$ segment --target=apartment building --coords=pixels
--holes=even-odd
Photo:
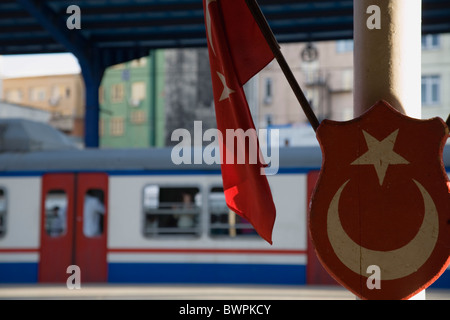
[[[215,126],[215,119],[207,49],[158,50],[146,57],[111,67],[106,70],[99,93],[100,105],[100,146],[105,147],[144,147],[172,145],[170,138],[173,130],[180,128],[191,130],[194,121],[203,121],[206,129]],[[319,120],[326,119],[345,121],[353,118],[353,40],[348,40],[322,42],[281,44],[281,49],[288,64]],[[83,135],[84,99],[84,85],[80,74],[69,74],[3,79],[2,99],[12,104],[36,108],[49,113],[51,124],[62,131],[81,139]],[[294,145],[298,140],[315,140],[300,104],[275,59],[245,86],[248,102],[257,128],[281,128],[281,144]],[[424,35],[422,42],[422,118],[426,119],[438,116],[446,120],[450,112],[450,80],[450,34]]]
[[[348,40],[322,42],[286,44],[282,45],[282,51],[299,84],[309,101],[319,120],[328,119],[343,121],[353,119],[353,40]],[[450,90],[445,90],[450,87],[450,34],[435,34],[422,37],[422,118],[426,119],[438,116],[446,120],[450,112]],[[300,106],[276,61],[274,61],[259,73],[259,100],[258,123],[260,127],[275,126],[292,126],[304,124],[307,120],[302,111]]]
[[[80,74],[66,74],[64,75],[55,75],[35,76],[3,79],[3,90],[2,97],[5,102],[17,105],[33,108],[50,113],[49,123],[56,128],[69,135],[78,139],[82,139],[84,134],[84,115],[85,95],[84,83]]]
[[[433,35],[427,35],[422,38],[422,118],[426,119],[438,116],[445,120],[447,119],[450,113],[450,34],[437,34]]]

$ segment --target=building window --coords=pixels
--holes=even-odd
[[[425,105],[435,105],[440,103],[441,80],[441,77],[438,75],[433,75],[431,76],[422,76],[422,104]]]
[[[144,215],[144,235],[147,237],[165,237],[170,236],[175,237],[184,236],[200,236],[201,231],[200,224],[200,216],[202,203],[200,189],[195,187],[147,185],[144,189],[143,201]]]
[[[9,89],[11,90],[7,90],[5,96],[6,101],[13,103],[21,103],[23,99],[23,93],[21,89]]]
[[[126,65],[125,63],[119,63],[121,64],[117,64],[110,67],[113,70],[118,70],[123,69],[127,66]]]
[[[272,104],[273,98],[273,80],[270,78],[266,78],[264,82],[264,103],[267,105]]]
[[[98,95],[99,100],[99,104],[101,105],[105,103],[104,94],[104,90],[103,86],[99,86]]]
[[[65,87],[60,85],[54,85],[51,90],[51,95],[49,99],[49,104],[54,107],[58,105],[62,98],[65,98]]]
[[[130,105],[136,107],[140,106],[141,102],[145,99],[146,95],[146,83],[144,82],[134,82],[133,84],[132,82],[131,94],[131,98]]]
[[[7,208],[6,193],[4,188],[0,188],[0,238],[4,237],[4,236],[6,232],[6,218]]]
[[[339,40],[337,41],[336,42],[336,49],[337,53],[340,53],[353,52],[354,47],[354,43],[353,40]]]
[[[130,66],[134,68],[138,67],[142,67],[146,66],[147,61],[147,57],[142,57],[138,59],[136,59],[131,61]]]
[[[270,127],[273,123],[272,114],[266,114],[265,116],[264,114],[265,123],[266,127]]]
[[[136,124],[142,124],[146,122],[146,115],[145,111],[141,110],[135,110],[131,112],[131,123]]]
[[[51,190],[46,194],[45,203],[45,229],[47,234],[52,237],[58,237],[63,236],[66,232],[67,228],[67,224],[66,213],[68,201],[65,191],[61,190]]]
[[[33,101],[45,101],[46,97],[46,88],[44,87],[36,87],[30,89],[30,100]]]
[[[102,136],[100,137],[104,136],[104,131],[105,127],[104,122],[105,120],[104,119],[100,119],[99,122],[99,136]]]
[[[422,49],[426,50],[430,50],[439,48],[440,46],[440,38],[438,34],[430,34],[422,36]]]
[[[115,117],[110,119],[110,135],[113,136],[120,136],[124,134],[124,118],[122,117]]]
[[[123,101],[124,93],[124,86],[121,82],[120,84],[115,84],[111,86],[111,101],[114,103],[122,102]]]
[[[210,191],[208,198],[210,226],[210,233],[211,237],[218,237],[239,238],[258,235],[249,222],[232,211],[226,205],[224,192],[222,187],[213,187]]]

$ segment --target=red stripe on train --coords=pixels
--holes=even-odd
[[[114,248],[112,249],[107,249],[108,253],[145,253],[168,254],[259,254],[282,255],[303,255],[308,252],[305,250],[281,250],[247,249],[188,249],[166,248],[152,248],[148,249],[144,248]],[[0,248],[0,253],[39,253],[40,248]]]
[[[39,253],[39,248],[0,248],[0,253]]]
[[[174,253],[179,254],[184,254],[188,253],[191,254],[271,254],[278,255],[282,254],[287,255],[303,255],[308,252],[305,250],[278,250],[244,249],[188,249],[166,248],[153,248],[149,249],[141,248],[114,248],[108,250],[108,253],[153,253],[170,254]]]

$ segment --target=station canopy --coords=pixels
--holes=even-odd
[[[206,34],[202,0],[0,0],[0,55],[57,53],[70,52],[76,57],[81,68],[86,87],[85,130],[85,147],[95,147],[99,145],[98,126],[99,118],[98,89],[105,67],[149,55],[152,49],[207,47]],[[323,0],[257,0],[259,5],[279,43],[300,42],[312,42],[353,38],[353,2],[358,0],[331,1]],[[450,0],[422,0],[422,34],[450,33]],[[67,21],[74,15],[73,4],[79,11],[80,29],[68,28]]]
[[[95,52],[107,60],[109,65],[147,55],[150,49],[168,48],[206,47],[206,41],[202,0],[13,0],[1,0],[0,5],[0,55],[66,52],[72,52],[79,58],[87,57]],[[258,2],[279,43],[348,39],[353,38],[353,0],[341,1],[309,0],[259,0]],[[450,32],[450,0],[423,0],[423,34]],[[66,22],[72,13],[67,13],[67,8],[72,5],[77,5],[81,11],[81,29],[68,30]]]

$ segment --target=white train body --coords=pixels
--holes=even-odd
[[[299,148],[281,148],[280,153],[280,168],[278,174],[268,177],[277,210],[272,246],[252,233],[248,226],[232,213],[220,211],[224,203],[220,190],[222,183],[220,167],[204,165],[173,165],[170,160],[170,149],[140,150],[74,150],[0,154],[0,283],[64,282],[72,274],[66,269],[73,264],[80,267],[82,282],[138,283],[194,283],[291,284],[296,285],[334,283],[316,260],[314,250],[308,239],[307,222],[308,197],[312,191],[321,163],[320,147]],[[86,192],[96,190],[105,208],[102,231],[97,236],[85,236],[83,228],[84,219],[83,211]],[[62,232],[51,235],[49,230],[52,222],[51,211],[56,207],[65,210],[65,222]],[[179,191],[183,193],[190,192],[193,202],[189,210],[177,206],[182,202],[168,199]],[[189,211],[192,224],[179,227],[171,226],[164,221],[180,216]],[[445,273],[435,284],[441,287],[450,287],[450,277]],[[445,166],[449,168],[449,152],[445,156]]]

